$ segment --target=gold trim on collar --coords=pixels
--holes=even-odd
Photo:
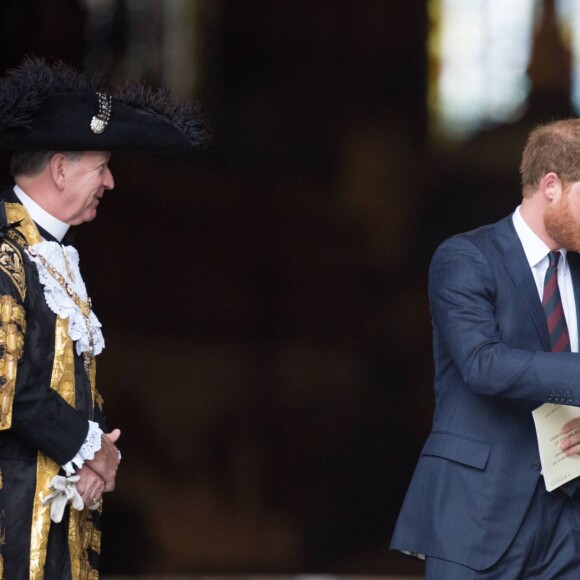
[[[30,246],[41,242],[42,239],[34,222],[30,217],[24,206],[18,203],[5,203],[6,214],[8,223],[10,224],[20,222],[16,229],[25,237],[26,241]]]

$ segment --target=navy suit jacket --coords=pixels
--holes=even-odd
[[[508,547],[525,516],[541,474],[532,410],[548,401],[580,405],[580,353],[551,353],[547,326],[535,282],[510,216],[497,223],[451,238],[439,247],[432,260],[429,276],[429,297],[433,326],[436,405],[431,432],[422,451],[396,526],[391,547],[448,560],[479,570],[485,569],[495,564]],[[569,251],[567,255],[573,282],[576,307],[580,315],[580,255]]]

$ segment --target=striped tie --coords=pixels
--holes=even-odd
[[[558,283],[557,274],[557,267],[560,256],[560,252],[549,252],[549,265],[545,275],[543,297],[542,302],[548,326],[548,330],[550,335],[551,347],[552,352],[561,352],[570,351],[570,340],[566,320],[564,314]]]

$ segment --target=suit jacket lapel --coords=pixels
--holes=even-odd
[[[520,293],[529,311],[531,318],[539,333],[544,347],[548,352],[551,348],[550,340],[545,317],[534,279],[521,243],[513,225],[512,217],[511,215],[496,224],[495,232],[498,249],[502,252],[503,262],[507,272]],[[580,290],[580,264],[578,264],[578,284],[574,284],[576,298],[576,287]]]
[[[574,298],[576,306],[576,315],[578,323],[578,327],[580,330],[580,254],[574,252],[568,251],[566,256],[571,275],[574,293]]]

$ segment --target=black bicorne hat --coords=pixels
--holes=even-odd
[[[110,90],[100,76],[78,72],[61,61],[48,62],[41,58],[26,58],[20,66],[8,71],[5,77],[0,78],[0,150],[117,151],[184,151],[204,148],[209,140],[208,126],[197,105],[193,105],[185,101],[175,102],[166,88],[155,90],[137,81],[130,81]]]

